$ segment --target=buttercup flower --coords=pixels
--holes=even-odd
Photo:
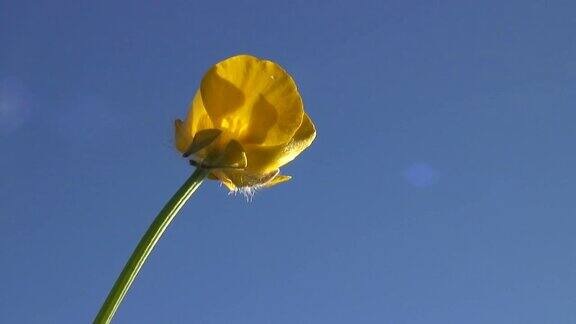
[[[184,121],[177,119],[175,125],[175,143],[177,148],[193,164],[210,170],[209,178],[219,180],[232,191],[239,190],[250,193],[254,188],[267,187],[289,180],[289,176],[279,174],[281,167],[291,161],[312,143],[316,134],[315,128],[311,120],[304,111],[301,97],[294,81],[288,73],[276,63],[247,55],[239,55],[227,59],[214,65],[205,75],[197,92],[190,106],[189,112]]]
[[[140,270],[162,235],[179,211],[201,184],[206,177],[220,181],[232,191],[240,191],[249,197],[257,188],[272,186],[290,179],[287,175],[280,175],[280,168],[292,160],[311,144],[316,134],[314,125],[303,109],[303,104],[295,83],[289,74],[276,63],[247,55],[238,55],[225,60],[215,65],[206,73],[192,102],[186,119],[175,121],[175,146],[196,168],[160,211],[136,247],[110,291],[96,316],[94,323],[109,324]]]

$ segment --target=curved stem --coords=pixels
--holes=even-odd
[[[168,226],[185,203],[200,185],[209,172],[205,169],[201,168],[197,168],[194,172],[167,203],[157,216],[140,241],[115,283],[95,319],[93,323],[110,323],[114,315],[127,292],[147,258],[162,235]]]

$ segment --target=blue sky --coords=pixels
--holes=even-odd
[[[204,183],[169,229],[148,261],[116,316],[119,323],[576,323],[576,180],[574,142],[576,138],[576,3],[569,1],[274,1],[0,1],[0,144],[0,323],[90,323],[131,251],[160,208],[192,171],[172,146],[172,121],[183,116],[204,72],[215,62],[243,52],[280,62],[297,80],[307,111],[318,127],[318,137],[310,149],[283,170],[294,177],[290,183],[257,193],[252,202],[229,195],[215,182]]]

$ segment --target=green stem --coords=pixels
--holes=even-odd
[[[142,266],[165,230],[185,203],[199,186],[207,175],[207,169],[197,168],[194,172],[167,203],[150,226],[140,241],[115,283],[106,300],[102,306],[94,321],[95,324],[110,323],[114,315],[127,292]]]

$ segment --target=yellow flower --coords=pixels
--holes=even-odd
[[[260,187],[268,187],[289,180],[289,176],[279,175],[279,168],[291,161],[312,143],[316,135],[315,127],[303,108],[302,100],[294,81],[288,73],[276,63],[247,55],[239,55],[227,59],[214,65],[205,75],[191,104],[187,118],[183,121],[175,120],[175,142],[177,149],[190,159],[191,164],[210,169],[209,178],[220,180],[232,191],[239,190],[247,192]]]

